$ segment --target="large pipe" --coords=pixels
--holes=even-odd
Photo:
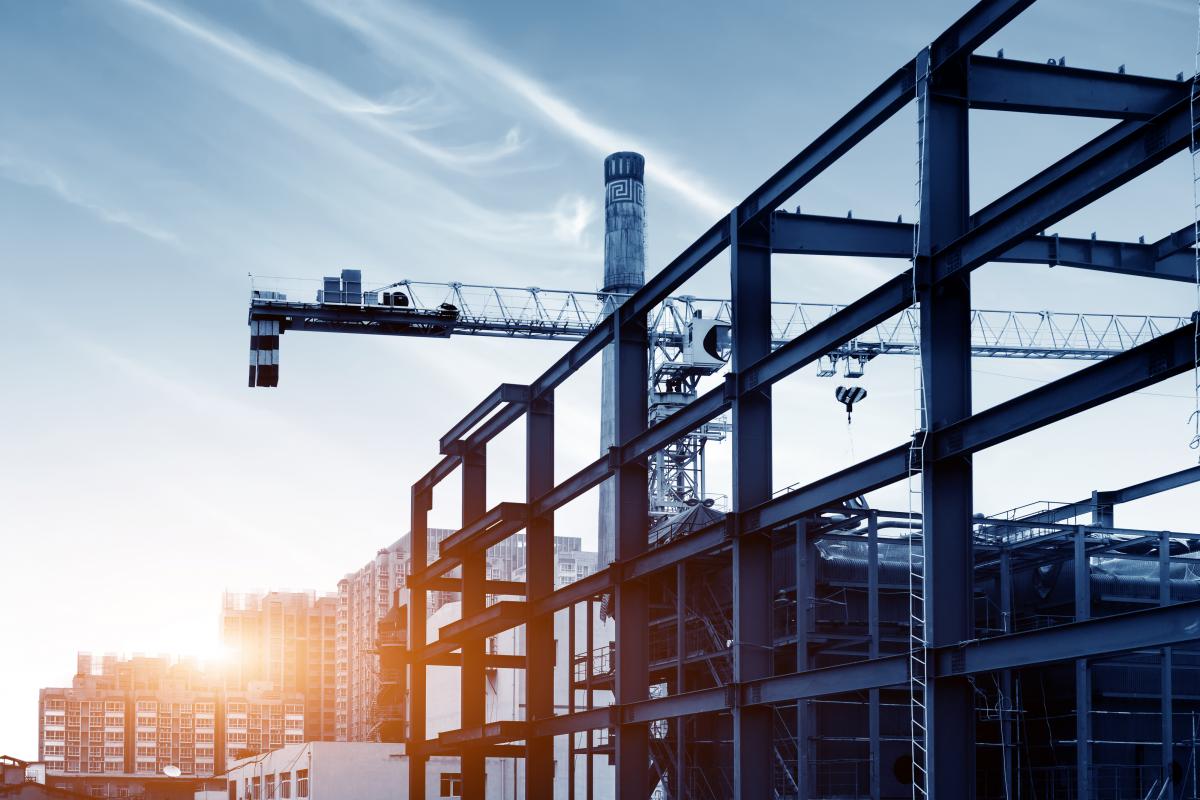
[[[644,156],[633,152],[616,152],[604,160],[605,194],[604,292],[625,295],[631,294],[645,283],[645,215]],[[613,484],[610,479],[599,486],[598,553],[598,567],[602,568],[613,561],[615,549],[615,497]],[[615,444],[614,354],[611,345],[604,350],[602,358],[601,417],[601,455]],[[611,300],[609,311],[616,308],[617,302]]]

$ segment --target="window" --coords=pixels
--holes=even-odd
[[[237,782],[232,780],[228,782],[228,800],[238,800]]]
[[[441,773],[439,784],[439,797],[446,798],[457,798],[462,796],[462,778],[461,773]]]
[[[290,772],[285,772],[280,774],[280,792],[279,797],[283,800],[290,800],[291,796],[291,780],[292,776]]]
[[[267,800],[274,800],[276,796],[276,777],[273,773],[265,776],[264,780],[265,790],[265,796]]]
[[[261,778],[256,776],[252,778],[251,785],[251,800],[261,800]]]
[[[296,798],[308,798],[309,794],[309,787],[308,770],[297,770],[297,785]]]

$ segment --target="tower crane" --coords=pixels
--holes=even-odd
[[[277,386],[280,335],[288,331],[317,331],[431,338],[480,336],[527,340],[580,340],[626,298],[612,293],[404,280],[364,291],[360,270],[344,270],[340,277],[326,278],[312,299],[288,298],[294,279],[252,277],[249,317],[251,332],[249,386]],[[975,357],[1099,361],[1191,322],[1186,317],[976,309],[971,313],[972,347]],[[724,369],[728,357],[730,302],[726,299],[677,296],[662,301],[650,317],[650,424],[660,421],[696,398],[699,381]],[[705,443],[724,439],[729,430],[728,422],[719,417],[655,454],[650,463],[650,512],[656,523],[709,498],[704,479]],[[918,312],[912,307],[827,354],[818,364],[818,376],[861,377],[868,362],[879,356],[918,353]],[[773,347],[781,346],[841,309],[833,303],[773,302]]]

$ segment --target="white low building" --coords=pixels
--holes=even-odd
[[[195,800],[342,800],[349,797],[358,800],[394,800],[407,796],[408,764],[403,745],[397,743],[333,742],[315,742],[288,746],[233,763],[222,778],[226,783],[225,790],[196,792]],[[427,766],[427,799],[432,800],[460,796],[461,787],[457,758],[431,758]]]

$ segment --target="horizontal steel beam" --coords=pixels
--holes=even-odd
[[[1110,142],[1107,134],[1097,138],[1106,141],[1106,146],[1088,157],[1080,159],[1074,153],[1063,160],[1074,165],[1070,170],[1050,170],[1063,173],[1033,191],[1020,192],[1006,197],[1007,208],[979,223],[956,241],[939,249],[932,258],[932,279],[943,280],[961,272],[975,269],[1024,240],[1068,216],[1119,186],[1142,174],[1187,146],[1191,135],[1190,108],[1186,100],[1174,105],[1150,121],[1126,130]],[[1091,145],[1080,149],[1091,153]],[[1122,122],[1116,129],[1131,124]]]
[[[439,441],[439,452],[444,455],[449,455],[461,446],[460,440],[498,407],[504,404],[525,405],[529,402],[529,386],[515,384],[503,383],[450,429]]]
[[[739,226],[761,220],[868,135],[889,119],[910,100],[915,97],[916,63],[915,58],[897,70],[846,114],[741,203],[737,210]],[[986,0],[977,4],[931,44],[931,66],[935,71],[970,53],[1032,4],[1033,0]]]
[[[773,529],[843,500],[857,496],[897,481],[908,473],[911,444],[903,444],[838,472],[778,496],[758,507],[742,513],[740,527],[742,533]]]
[[[485,654],[483,658],[485,667],[491,669],[525,669],[527,665],[527,660],[525,656],[498,654]],[[449,653],[426,659],[425,663],[430,666],[439,666],[462,667],[462,653]]]
[[[1133,501],[1194,483],[1200,482],[1200,466],[1196,466],[1116,490],[1101,492],[1099,494],[1102,501],[1111,504],[1120,504]]]
[[[484,586],[484,593],[490,595],[526,595],[527,586],[524,581],[486,580]],[[429,591],[436,591],[462,593],[463,589],[461,578],[435,577],[423,580],[423,587]]]
[[[470,617],[457,620],[441,627],[439,631],[439,642],[461,644],[469,640],[481,639],[526,623],[527,605],[524,601],[503,600],[488,606],[481,612]]]
[[[1190,82],[1179,81],[975,55],[969,61],[968,101],[973,109],[1140,120],[1150,119],[1165,107],[1186,97],[1190,89]]]
[[[1191,369],[1195,328],[1187,325],[1155,339],[947,427],[931,432],[926,457],[943,458],[971,454]],[[824,478],[777,497],[759,507],[742,512],[740,525],[742,533],[784,525],[823,507],[898,481],[908,473],[911,444],[904,444]]]
[[[670,443],[675,441],[730,409],[732,403],[723,386],[718,386],[697,397],[685,407],[651,426],[628,441],[619,450],[620,462],[626,464],[641,460]]]
[[[440,732],[436,740],[427,741],[425,751],[430,752],[435,750],[455,751],[465,745],[476,746],[494,745],[522,740],[527,737],[528,722],[506,720],[487,723],[485,725]]]
[[[991,259],[997,262],[1044,264],[1191,282],[1195,280],[1195,253],[1189,249],[1192,230],[1191,226],[1157,243],[1151,244],[1065,237],[1054,235],[1035,235]],[[776,253],[912,259],[913,227],[910,223],[775,212],[772,216],[772,250]]]
[[[891,317],[908,307],[912,301],[912,284],[911,271],[906,271],[825,319],[747,368],[735,377],[738,392],[751,391],[761,386],[770,385],[834,350],[844,342]]]
[[[526,526],[528,519],[525,503],[502,502],[471,524],[442,540],[439,558],[423,569],[415,568],[408,580],[409,587],[425,587],[429,580],[440,577],[461,563],[468,553],[484,550],[502,541]]]
[[[1193,247],[1197,241],[1197,227],[1194,223],[1188,225],[1156,242],[1153,245],[1159,258],[1163,258],[1186,251]]]
[[[501,502],[474,522],[447,537],[441,544],[441,552],[443,556],[461,558],[461,554],[468,551],[486,550],[524,527],[527,521],[527,512],[525,503]]]
[[[1200,467],[1193,467],[1165,475],[1121,489],[1101,491],[1096,499],[1102,504],[1113,505],[1132,501],[1200,481]],[[1025,523],[1054,523],[1089,514],[1094,504],[1093,497],[1023,516],[1018,521]]]
[[[1017,244],[992,260],[999,262],[1045,264],[1049,266],[1060,266],[1136,276],[1188,282],[1194,281],[1195,253],[1191,251],[1178,252],[1162,255],[1154,245],[1101,240],[1038,235]]]
[[[911,223],[837,217],[776,211],[771,217],[771,248],[773,253],[891,258],[911,258],[913,247],[913,227]]]
[[[459,454],[445,456],[427,473],[414,483],[412,491],[414,496],[428,494],[437,485],[451,474],[462,463]]]
[[[1200,599],[1137,611],[966,643],[939,653],[933,663],[939,675],[971,674],[1006,669],[1013,669],[1067,660],[1103,657],[1133,650],[1158,648],[1200,641]]]
[[[739,702],[744,704],[777,703],[801,699],[809,699],[904,684],[909,680],[908,654],[903,654],[768,678],[744,685],[739,689]]]
[[[973,453],[1094,407],[1192,369],[1197,340],[1195,326],[1184,326],[1103,361],[976,414],[964,420],[931,433],[933,458],[941,459]]]
[[[610,566],[571,583],[543,597],[529,601],[530,618],[545,615],[591,599],[611,590],[613,583],[613,572]]]
[[[561,507],[604,481],[612,473],[611,458],[606,455],[589,464],[545,494],[534,502],[532,516],[541,516]]]

